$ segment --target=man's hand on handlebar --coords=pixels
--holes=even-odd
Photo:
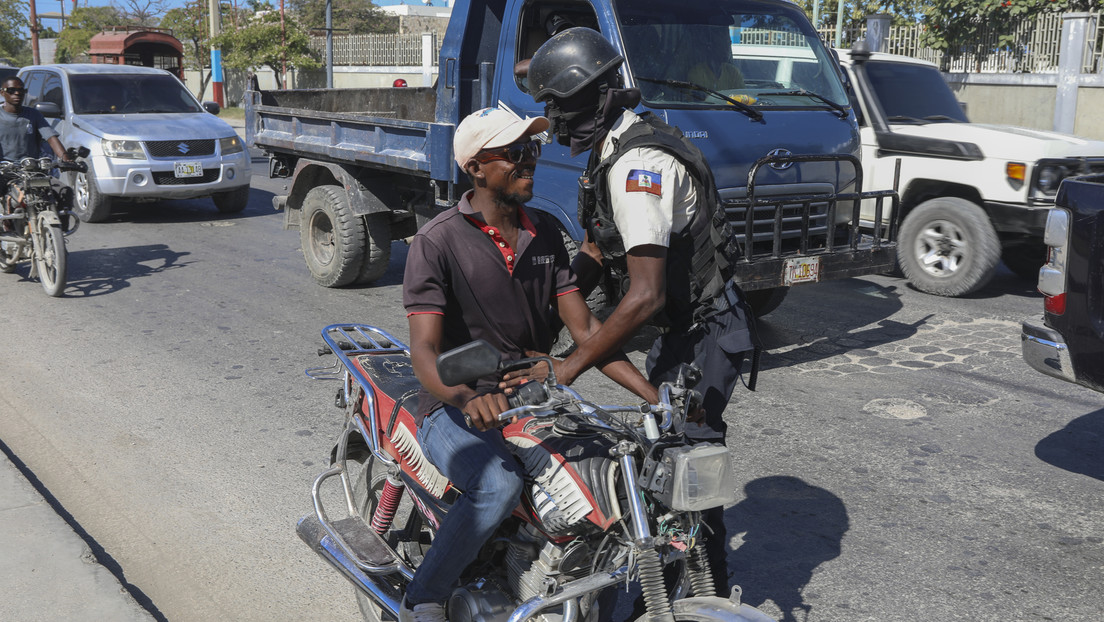
[[[478,395],[469,400],[462,409],[471,426],[483,431],[497,427],[503,423],[498,420],[499,415],[510,408],[505,393],[494,393]]]
[[[499,384],[499,388],[504,390],[508,394],[513,393],[513,388],[531,381],[542,382],[548,377],[548,367],[547,362],[543,361],[528,368],[510,371],[504,374],[502,380]],[[549,355],[533,351],[526,351],[526,356],[531,358],[549,356]],[[553,358],[553,372],[557,371],[562,361]],[[555,377],[559,378],[558,372]]]

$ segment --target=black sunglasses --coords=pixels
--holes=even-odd
[[[526,157],[539,158],[541,154],[541,141],[534,139],[523,143],[517,143],[503,147],[485,150],[481,152],[474,157],[479,162],[484,163],[495,160],[501,160],[508,161],[514,164],[520,164]]]
[[[25,94],[28,89],[21,87],[2,87],[1,90],[9,94]]]

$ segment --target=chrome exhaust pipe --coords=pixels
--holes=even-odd
[[[385,611],[391,615],[397,617],[401,602],[401,595],[391,586],[367,574],[335,544],[314,514],[309,514],[299,520],[296,530],[298,535],[316,553],[328,562],[360,591],[372,599]]]

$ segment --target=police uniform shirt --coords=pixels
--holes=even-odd
[[[0,159],[15,161],[27,157],[39,157],[42,153],[42,144],[50,138],[58,136],[58,134],[38,111],[24,106],[18,114],[12,114],[0,105]]]
[[[445,351],[477,339],[484,339],[503,353],[505,361],[523,358],[527,349],[546,353],[551,346],[551,306],[554,298],[578,290],[561,235],[552,217],[535,210],[521,209],[517,246],[512,250],[496,229],[488,225],[470,206],[470,191],[461,200],[457,208],[447,210],[422,227],[415,236],[408,251],[404,276],[403,303],[408,316],[425,313],[442,315],[444,324],[441,348]],[[416,419],[439,408],[441,404],[423,389],[419,397]],[[480,392],[496,389],[498,379],[480,380],[476,388]]]
[[[664,151],[647,146],[628,150],[609,170],[608,181],[613,216],[626,250],[646,244],[668,247],[671,233],[683,231],[695,213],[697,198],[690,174],[676,158]],[[633,124],[643,122],[633,111],[625,111],[605,140],[600,155],[602,159],[609,157],[614,149],[613,143]]]

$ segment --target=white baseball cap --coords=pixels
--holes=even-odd
[[[462,167],[481,150],[507,146],[515,143],[524,138],[538,134],[547,130],[550,124],[545,117],[527,117],[523,119],[512,112],[501,108],[486,108],[474,112],[461,121],[454,135],[454,156],[457,164]]]

